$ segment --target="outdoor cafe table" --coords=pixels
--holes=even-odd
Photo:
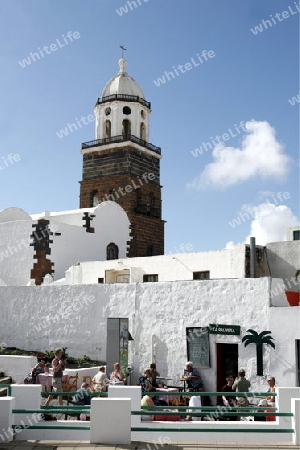
[[[38,375],[37,376],[37,384],[41,384],[43,386],[47,387],[51,387],[53,383],[53,375],[49,373],[42,373]],[[64,376],[63,374],[62,381],[63,383],[68,381],[69,376],[65,374]]]
[[[180,393],[178,396],[174,395],[161,395],[157,396],[159,400],[163,400],[167,402],[169,405],[172,401],[173,400],[180,400]],[[178,392],[178,389],[176,388],[156,388],[156,392],[166,393],[167,392]]]

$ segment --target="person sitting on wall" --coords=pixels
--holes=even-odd
[[[98,373],[93,377],[92,382],[92,386],[94,391],[97,392],[106,392],[110,381],[109,380],[105,371],[105,367],[100,365]]]
[[[273,377],[268,377],[268,379],[267,381],[269,385],[269,391],[267,392],[273,393],[271,392],[276,392],[277,388],[277,387],[275,383],[275,378]],[[272,395],[269,396],[265,398],[268,402],[270,406],[275,406],[275,399],[276,397]]]
[[[112,372],[110,376],[110,380],[112,383],[123,384],[124,384],[125,376],[121,369],[120,365],[119,363],[115,363],[113,367],[114,367],[114,371]]]
[[[31,373],[24,379],[24,384],[36,384],[38,375],[45,372],[45,367],[47,359],[43,357],[39,361],[32,369]]]
[[[91,403],[90,388],[89,384],[85,383],[82,383],[80,389],[78,389],[72,399],[73,402],[78,403],[85,405],[90,405]]]
[[[201,412],[201,400],[200,396],[191,396],[189,400],[189,406],[194,407],[192,408],[196,407],[199,409],[195,409],[187,410],[187,412],[192,412],[197,413]],[[185,420],[188,421],[201,421],[203,417],[199,416],[192,416],[188,415]]]
[[[145,406],[149,406],[154,407],[154,404],[152,398],[148,395],[146,395],[142,397],[141,402],[141,407]],[[153,419],[153,415],[141,415],[141,420],[144,421],[152,421]]]
[[[155,391],[155,387],[153,386],[151,377],[150,373],[150,369],[145,369],[144,374],[144,375],[139,378],[138,385],[140,385],[142,389],[142,392],[148,392]]]
[[[197,369],[193,367],[193,363],[189,360],[186,364],[185,370],[184,371],[184,375],[183,379],[187,381],[188,391],[199,392],[203,391],[203,384],[200,373]]]

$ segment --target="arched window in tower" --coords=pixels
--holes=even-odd
[[[122,125],[122,134],[123,136],[127,136],[131,135],[131,123],[128,119],[124,119]]]
[[[146,131],[145,124],[142,122],[140,125],[140,139],[145,140],[146,140]]]
[[[118,259],[119,255],[119,251],[118,246],[114,243],[110,243],[107,247],[107,260],[111,260]]]
[[[95,190],[90,193],[90,207],[94,207],[98,205],[99,203],[98,191],[96,190]]]
[[[135,211],[139,213],[141,213],[143,208],[142,201],[142,196],[139,188],[138,190],[137,188],[136,193],[136,204]]]
[[[93,207],[97,206],[99,204],[98,191],[94,191],[93,194]]]
[[[111,136],[111,124],[110,120],[106,120],[105,123],[105,136],[106,138],[110,138]]]

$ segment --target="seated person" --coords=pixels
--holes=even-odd
[[[188,391],[203,391],[203,384],[200,373],[197,369],[193,367],[193,363],[190,361],[188,361],[185,368],[184,373],[184,379],[187,381]]]
[[[114,367],[114,371],[112,372],[110,376],[110,380],[114,383],[124,383],[125,376],[121,369],[120,365],[119,363],[115,363],[113,367]]]
[[[226,378],[227,384],[223,386],[222,391],[223,392],[234,392],[232,388],[234,382],[234,378],[233,376],[229,376],[227,377]],[[222,398],[224,406],[229,406],[233,407],[237,405],[236,404],[234,396],[230,396],[222,395]]]
[[[189,406],[194,407],[199,407],[199,409],[186,410],[189,412],[201,412],[201,400],[200,396],[191,396],[189,402]],[[190,421],[201,421],[203,417],[199,416],[187,416],[185,420]]]
[[[84,404],[85,405],[89,405],[91,404],[90,387],[87,383],[82,383],[81,386],[81,388],[77,390],[75,394],[72,398],[72,401],[76,403]]]
[[[45,374],[49,374],[50,376],[50,363],[46,363],[44,368],[44,372]]]
[[[152,381],[150,375],[150,369],[146,369],[144,372],[144,375],[139,378],[138,385],[140,385],[142,388],[142,392],[150,392],[155,390],[154,386],[153,388]]]
[[[273,377],[268,377],[268,379],[267,381],[269,385],[269,389],[268,392],[273,393],[271,392],[276,392],[277,387],[275,383],[275,378]],[[271,406],[275,406],[275,399],[276,397],[272,395],[269,395],[266,399],[270,407]]]
[[[24,384],[36,384],[37,378],[38,375],[45,372],[44,371],[46,362],[46,358],[41,358],[37,364],[33,367],[31,372],[24,380]]]
[[[152,386],[156,388],[159,387],[156,381],[156,378],[160,376],[160,374],[156,369],[156,365],[155,363],[151,363],[150,366],[150,375],[152,382]]]
[[[154,404],[152,398],[148,395],[146,395],[142,397],[141,402],[141,407],[146,406],[154,406]],[[144,421],[152,421],[153,419],[153,415],[141,415],[141,420]]]
[[[92,382],[92,386],[94,391],[97,392],[106,392],[110,381],[109,380],[106,373],[105,372],[105,367],[100,365],[98,373],[93,377]]]

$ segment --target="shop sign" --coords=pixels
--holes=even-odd
[[[209,333],[212,334],[232,335],[240,335],[240,326],[232,325],[213,324],[209,324]]]

